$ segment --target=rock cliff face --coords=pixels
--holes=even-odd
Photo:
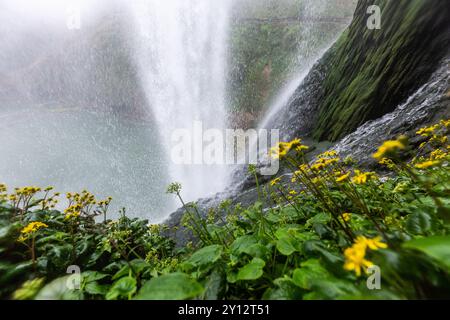
[[[330,67],[323,81],[323,95],[319,98],[317,120],[313,130],[314,138],[335,141],[352,132],[366,121],[376,119],[393,110],[426,82],[435,70],[446,53],[450,43],[450,12],[447,1],[433,0],[360,0],[355,13],[355,17],[348,30],[336,44],[335,52],[327,63]],[[381,7],[381,30],[370,30],[367,26],[367,8],[373,4]]]
[[[321,141],[338,141],[355,130],[367,121],[376,119],[392,111],[418,89],[425,84],[442,60],[448,53],[447,49],[450,45],[450,11],[446,2],[437,0],[379,0],[373,1],[359,0],[352,23],[333,46],[312,69],[286,105],[270,122],[270,127],[280,129],[284,139],[309,136]],[[367,21],[370,16],[366,11],[373,3],[381,8],[381,30],[370,30],[367,26]]]

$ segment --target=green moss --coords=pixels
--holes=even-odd
[[[316,139],[335,141],[353,131],[364,122],[377,118],[391,111],[422,85],[434,70],[438,62],[446,52],[449,44],[449,15],[446,1],[432,0],[400,0],[396,1],[382,0],[360,0],[357,7],[354,20],[348,30],[335,45],[335,53],[328,62],[331,66],[324,82],[324,94],[319,103],[319,113],[313,135]],[[367,7],[373,4],[379,5],[382,12],[382,23],[381,30],[371,30],[367,28]]]

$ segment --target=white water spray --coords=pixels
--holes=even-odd
[[[260,124],[260,128],[267,128],[274,117],[279,112],[286,106],[297,89],[308,75],[314,65],[328,50],[347,26],[347,24],[338,23],[330,30],[325,34],[321,34],[318,23],[323,23],[330,14],[329,8],[335,5],[334,1],[324,0],[303,0],[302,5],[299,12],[300,16],[306,18],[302,24],[297,51],[298,51],[297,58],[292,63],[291,69],[296,71],[289,76],[286,84],[275,98]],[[348,16],[348,24],[352,21]]]
[[[170,139],[174,130],[181,129],[192,130],[194,121],[201,121],[205,130],[209,128],[225,129],[226,123],[225,103],[226,81],[226,50],[228,31],[228,18],[231,2],[227,0],[216,1],[204,0],[167,0],[163,2],[159,0],[137,0],[130,2],[135,19],[136,55],[140,74],[151,110],[157,122],[162,140],[168,155],[172,145]],[[225,166],[188,165],[169,165],[170,175],[174,181],[181,182],[184,187],[183,194],[187,199],[192,200],[223,190],[227,182]]]

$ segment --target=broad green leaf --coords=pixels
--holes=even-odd
[[[326,224],[331,221],[331,217],[329,213],[325,213],[323,212],[317,214],[313,217],[307,220],[309,221],[306,222],[306,226],[312,226],[315,224]]]
[[[12,296],[14,300],[32,300],[36,295],[44,284],[45,279],[43,278],[35,278],[35,279],[24,282],[21,287],[14,292]]]
[[[433,236],[435,237],[430,237],[412,240],[407,242],[403,244],[403,247],[406,248],[418,250],[424,253],[433,258],[437,261],[443,264],[446,268],[450,269],[450,236]]]
[[[145,268],[149,267],[149,265],[145,260],[135,259],[130,262],[129,265],[127,264],[122,267],[112,278],[112,280],[115,280],[123,277],[129,275],[131,270],[131,274],[135,275],[139,275]]]
[[[310,290],[315,282],[321,280],[326,279],[330,277],[330,273],[320,264],[319,260],[311,259],[306,261],[301,264],[301,268],[294,270],[293,277],[293,282],[301,288]]]
[[[254,258],[250,263],[241,268],[238,272],[237,276],[237,280],[255,280],[260,278],[263,274],[263,270],[265,266],[265,261],[259,258]]]
[[[268,251],[270,251],[268,247],[258,243],[242,249],[242,252],[247,254],[251,256],[251,257],[264,258],[271,252]]]
[[[143,300],[184,300],[194,298],[202,294],[204,290],[201,285],[184,273],[171,273],[173,274],[164,275],[147,281],[143,286],[136,297],[136,299]]]
[[[128,276],[129,277],[124,277],[116,281],[110,289],[106,295],[106,299],[109,300],[114,300],[118,298],[126,298],[130,297],[135,293],[137,288],[136,289],[137,282],[135,278]]]
[[[219,260],[222,254],[223,249],[222,246],[218,245],[212,245],[201,249],[193,254],[187,261],[187,263],[189,263],[195,266],[201,267],[207,265],[212,264]]]
[[[406,223],[406,227],[407,231],[415,235],[424,234],[431,228],[431,217],[427,214],[423,212],[420,212],[409,215]]]
[[[303,290],[293,283],[292,279],[286,278],[281,278],[274,280],[275,288],[270,288],[265,292],[263,296],[263,300],[298,300],[302,299],[302,296],[305,290]]]
[[[202,297],[206,300],[217,300],[219,296],[219,294],[222,288],[223,277],[222,276],[219,272],[215,271],[208,277],[205,287],[204,297]]]
[[[283,237],[278,240],[277,239],[276,246],[278,251],[282,254],[288,256],[292,254],[296,251],[296,247],[294,245],[294,240],[290,237]]]
[[[101,280],[109,276],[108,274],[100,273],[102,272],[92,271],[86,271],[82,273],[82,278],[85,283],[93,282],[99,280]]]
[[[230,248],[232,253],[236,255],[238,255],[245,252],[245,250],[249,247],[258,243],[258,239],[255,236],[251,235],[245,235],[236,239],[233,243]]]
[[[82,299],[82,295],[81,290],[70,289],[69,283],[71,283],[72,275],[68,275],[54,280],[42,288],[39,292],[35,298],[35,300],[78,300]]]
[[[100,295],[104,296],[108,292],[109,286],[110,285],[102,285],[100,284],[96,281],[87,283],[84,289],[84,291],[92,295]]]

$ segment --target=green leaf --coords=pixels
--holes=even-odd
[[[232,244],[230,248],[232,253],[235,255],[240,255],[241,253],[245,253],[246,249],[253,245],[257,244],[258,240],[255,236],[251,235],[245,235],[236,239]]]
[[[54,280],[41,289],[35,298],[37,300],[78,300],[82,299],[82,295],[81,290],[75,290],[69,289],[68,284],[71,280],[72,275],[68,275]]]
[[[194,266],[202,267],[203,266],[215,263],[216,261],[220,259],[223,250],[222,246],[218,245],[212,245],[201,249],[193,254],[187,261],[187,263],[191,264]]]
[[[222,290],[222,285],[223,279],[222,275],[219,272],[215,271],[208,277],[208,279],[205,285],[204,299],[207,300],[218,300],[220,291]]]
[[[448,269],[450,269],[450,236],[433,236],[435,237],[430,237],[412,240],[403,244],[404,249],[405,248],[418,250],[426,254],[442,264]]]
[[[150,266],[145,260],[137,259],[130,261],[129,265],[127,264],[122,267],[112,278],[112,280],[115,280],[123,277],[129,275],[130,271],[136,276],[140,274],[146,268]]]
[[[319,260],[311,259],[306,261],[301,264],[301,268],[294,270],[293,277],[293,282],[301,288],[310,290],[315,282],[321,280],[326,279],[330,277],[330,273],[320,264]]]
[[[85,286],[84,291],[92,295],[101,295],[103,296],[107,294],[109,287],[108,285],[100,285],[98,282],[94,281],[95,282],[90,282]]]
[[[431,217],[427,214],[423,212],[420,212],[409,215],[406,223],[406,227],[407,231],[413,234],[418,235],[425,234],[431,227]]]
[[[241,268],[240,269],[237,275],[237,280],[255,280],[260,278],[263,274],[263,270],[265,266],[265,261],[259,258],[254,258],[250,263]]]
[[[283,237],[276,241],[276,246],[279,252],[284,255],[288,256],[292,254],[296,251],[296,247],[294,245],[294,240],[290,237]]]
[[[114,300],[118,298],[126,297],[131,297],[136,291],[137,282],[135,278],[128,276],[129,277],[124,277],[115,282],[106,295],[106,299],[109,300]]]
[[[274,280],[275,288],[270,288],[265,292],[263,296],[263,300],[298,300],[302,299],[302,294],[303,296],[304,291],[293,283],[292,279],[286,278],[281,278]]]
[[[109,276],[110,275],[102,273],[95,271],[86,271],[82,273],[82,278],[85,283],[93,282],[99,280],[101,280]]]
[[[264,258],[270,253],[270,251],[268,247],[258,243],[242,249],[242,252],[247,254],[251,256],[251,257],[255,257],[263,259]]]
[[[164,275],[147,281],[143,286],[136,297],[136,299],[143,300],[184,300],[194,298],[202,294],[204,290],[201,285],[184,273],[171,273],[173,274]]]
[[[322,224],[326,225],[327,223],[331,221],[331,217],[329,213],[325,213],[323,212],[318,214],[317,214],[313,217],[307,220],[306,225],[308,227],[312,226],[315,224]]]

